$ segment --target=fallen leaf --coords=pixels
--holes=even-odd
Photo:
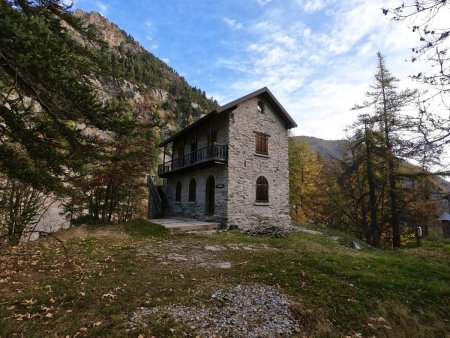
[[[44,316],[47,318],[52,318],[53,316],[53,314],[49,312]]]
[[[25,300],[21,303],[27,305],[32,305],[36,303],[36,302],[37,301],[32,298],[28,300]]]
[[[107,293],[102,295],[102,299],[106,298],[113,299],[117,297],[117,296],[112,293]]]

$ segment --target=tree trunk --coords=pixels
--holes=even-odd
[[[383,110],[383,119],[386,153],[388,168],[389,193],[390,199],[390,207],[392,234],[393,248],[399,248],[401,244],[400,229],[400,220],[397,199],[397,193],[395,171],[395,165],[393,152],[393,148],[391,143],[390,134],[390,125],[388,115],[388,111],[386,93],[386,79],[382,78],[382,82]]]
[[[371,150],[371,143],[369,138],[367,126],[367,122],[365,122],[365,128],[366,162],[366,172],[368,181],[369,193],[370,215],[370,244],[375,247],[380,247],[381,234],[381,230],[379,226],[377,216],[376,189],[374,180],[373,169],[372,157]]]

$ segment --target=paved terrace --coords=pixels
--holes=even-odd
[[[203,221],[193,219],[183,218],[162,218],[158,219],[150,219],[151,223],[159,224],[165,227],[174,233],[177,232],[199,231],[203,231],[218,230],[220,227],[220,223],[215,222]]]

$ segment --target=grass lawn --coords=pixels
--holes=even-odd
[[[424,242],[422,248],[408,248],[397,251],[357,250],[350,248],[348,238],[341,234],[329,233],[314,235],[299,232],[287,238],[276,239],[246,235],[236,232],[226,232],[211,234],[182,234],[172,235],[159,226],[137,221],[125,225],[75,228],[58,234],[63,240],[68,250],[68,258],[59,244],[50,238],[11,249],[0,247],[0,337],[22,336],[28,337],[73,336],[150,337],[171,337],[196,336],[196,332],[182,323],[167,316],[155,316],[130,332],[130,316],[139,308],[161,307],[176,304],[208,306],[211,293],[219,288],[226,289],[239,284],[275,286],[290,299],[292,307],[304,331],[298,336],[337,337],[347,336],[380,337],[450,337],[450,242]],[[231,268],[223,269],[207,265],[211,262],[231,262]],[[208,251],[205,246],[222,249]]]

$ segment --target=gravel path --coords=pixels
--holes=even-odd
[[[238,285],[229,290],[216,289],[211,295],[210,299],[202,306],[168,305],[169,306],[147,308],[141,307],[132,314],[129,321],[129,330],[133,331],[140,327],[147,327],[146,322],[152,320],[152,316],[163,315],[170,316],[175,321],[187,326],[196,334],[202,337],[290,337],[301,331],[290,308],[288,299],[274,287],[261,285]]]

